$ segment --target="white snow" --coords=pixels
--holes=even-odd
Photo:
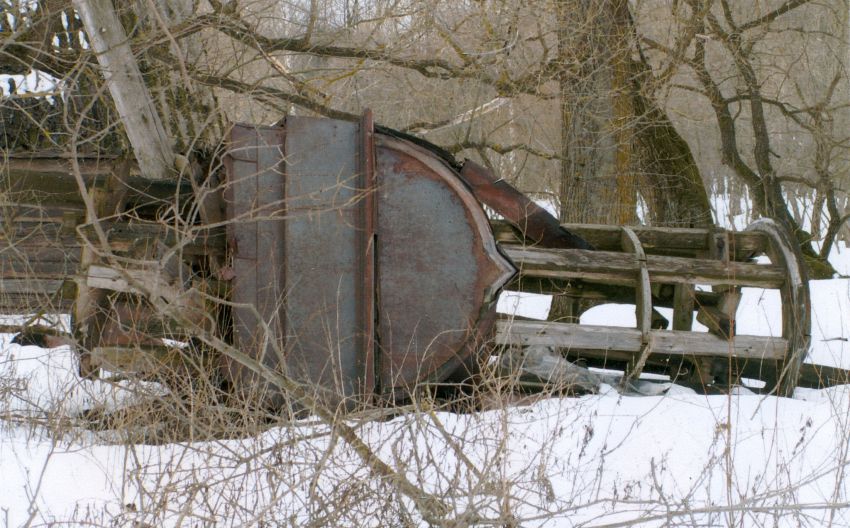
[[[699,526],[850,526],[850,485],[845,473],[850,457],[850,384],[823,390],[798,389],[793,399],[761,396],[742,388],[732,395],[705,396],[675,385],[665,396],[622,396],[610,388],[584,397],[553,397],[470,414],[413,410],[387,421],[349,422],[382,460],[443,502],[448,520],[466,515],[467,525],[532,527]],[[80,381],[71,350],[14,346],[5,335],[0,348],[0,527],[35,526],[303,526],[429,526],[410,499],[399,495],[390,481],[372,475],[352,448],[312,418],[247,438],[157,446],[115,442],[121,435],[103,435],[63,425],[65,418],[98,403],[111,408],[134,399],[139,384]],[[813,328],[811,361],[849,368],[850,279],[812,281]],[[750,334],[775,335],[780,331],[778,295],[748,288],[739,311],[739,330]],[[550,308],[548,296],[505,295],[499,309],[542,319]],[[584,323],[634,325],[632,306],[606,306],[593,309],[582,318]]]

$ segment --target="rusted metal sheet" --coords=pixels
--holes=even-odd
[[[325,400],[349,399],[360,393],[365,374],[363,367],[364,345],[362,320],[364,298],[375,294],[362,288],[365,252],[364,241],[361,235],[365,202],[359,190],[358,157],[358,124],[317,118],[291,117],[286,119],[286,194],[287,216],[284,235],[286,254],[284,260],[286,292],[282,307],[286,318],[286,363],[290,375],[297,380],[309,382],[318,390],[326,390]]]
[[[379,393],[402,398],[420,381],[444,381],[462,366],[475,363],[478,337],[487,333],[492,325],[496,292],[515,273],[512,265],[498,252],[483,210],[452,169],[420,146],[374,133],[371,115],[366,113],[359,123],[306,117],[289,117],[278,127],[234,127],[227,161],[228,179],[225,194],[231,252],[234,344],[266,365],[312,387],[325,403],[350,407]],[[243,391],[262,390],[267,404],[284,405],[286,396],[232,362],[225,362],[225,377]]]
[[[233,129],[228,168],[229,175],[226,196],[232,250],[234,343],[268,367],[310,385],[326,403],[351,405],[372,393],[374,332],[374,227],[374,205],[366,188],[374,177],[371,142],[371,120],[356,123],[304,117],[289,117],[283,126],[264,128],[238,126]],[[225,367],[225,378],[249,391],[261,387],[265,400],[273,406],[282,405],[286,395],[259,382],[253,374],[230,362]]]
[[[227,229],[228,241],[231,251],[233,340],[238,348],[274,370],[279,367],[278,355],[269,352],[283,339],[274,301],[269,303],[283,287],[281,279],[283,234],[284,224],[279,204],[277,221],[274,218],[275,207],[268,207],[267,198],[281,194],[283,186],[282,162],[284,138],[282,128],[271,127],[234,126],[231,132],[230,147],[226,161],[228,180],[225,192],[228,222]],[[256,375],[229,358],[223,358],[223,375],[238,393],[263,392],[267,389]],[[259,240],[260,231],[266,235],[263,241]],[[260,285],[267,286],[261,292]]]
[[[441,381],[452,375],[459,367],[471,363],[477,352],[476,337],[488,333],[494,311],[493,301],[499,289],[514,273],[514,268],[497,250],[484,211],[453,170],[429,152],[411,143],[386,136],[377,136],[378,186],[378,232],[380,385],[385,393],[404,394],[422,380]]]
[[[526,239],[533,241],[545,247],[567,249],[573,248],[582,249],[594,249],[584,239],[564,229],[555,217],[504,180],[496,179],[490,170],[470,160],[466,160],[459,174],[461,178],[470,188],[476,198],[503,216],[514,227],[520,230]]]

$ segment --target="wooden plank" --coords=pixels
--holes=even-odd
[[[58,293],[61,289],[65,281],[61,279],[36,279],[32,278],[12,279],[4,279],[0,280],[0,294],[7,295],[5,294],[41,295],[49,297]]]
[[[188,232],[181,232],[161,223],[143,223],[109,222],[103,221],[99,223],[107,236],[112,251],[128,251],[141,240],[157,241],[168,247],[180,246],[182,254],[191,255],[223,255],[226,247],[226,237],[225,228],[205,229],[193,229]],[[96,235],[92,225],[85,225],[78,228],[85,239],[94,240]]]
[[[83,213],[83,203],[75,177],[72,173],[68,161],[64,159],[14,159],[4,163],[4,170],[0,180],[0,187],[3,191],[3,200],[0,206],[0,215],[29,216],[36,219],[50,218],[62,222],[62,210],[74,209]],[[181,200],[194,193],[190,181],[161,180],[155,181],[136,175],[136,169],[118,161],[106,159],[101,161],[93,160],[81,160],[80,165],[82,179],[88,188],[102,188],[110,177],[114,179],[118,188],[125,192],[128,200],[137,204],[160,203],[170,205],[179,194]]]
[[[636,226],[630,226],[638,237],[647,254],[657,249],[684,249],[698,251],[707,250],[708,234],[715,231],[702,228],[675,228]],[[618,248],[619,227],[615,226],[580,224],[564,224],[565,228],[581,236],[593,244],[598,250],[612,250]],[[730,236],[734,239],[736,250],[745,255],[764,252],[768,245],[766,238],[755,233],[749,232],[736,232],[730,231]]]
[[[0,279],[4,280],[9,279],[58,279],[63,280],[67,278],[73,278],[77,273],[79,266],[78,262],[75,262],[70,259],[45,261],[32,261],[18,257],[14,257],[0,256]]]
[[[63,295],[43,294],[16,294],[9,293],[0,295],[0,313],[5,314],[18,315],[22,313],[69,313],[73,307],[74,301],[73,297],[68,298]]]
[[[696,256],[708,250],[708,234],[715,232],[705,229],[669,228],[638,226],[629,226],[636,234],[647,254],[661,255]],[[607,225],[577,224],[563,224],[564,228],[583,238],[593,245],[595,249],[603,251],[620,251],[620,227]],[[743,261],[755,254],[764,253],[769,243],[760,233],[751,232],[729,232],[734,248],[734,260]],[[498,242],[508,244],[523,244],[522,240],[510,225],[502,221],[492,221],[493,232]]]
[[[573,278],[635,286],[639,266],[632,256],[619,252],[603,251],[547,249],[502,245],[503,249],[509,258],[514,261],[523,277],[552,278],[568,279]],[[779,288],[785,283],[785,273],[781,266],[734,262],[726,264],[718,261],[653,255],[647,255],[647,268],[652,282],[722,285],[736,285],[771,288]]]
[[[173,142],[166,132],[140,71],[122,24],[113,7],[112,0],[73,0],[73,4],[80,16],[90,44],[95,52],[108,88],[117,108],[143,176],[152,179],[167,179],[174,171],[174,161]]]
[[[86,278],[86,287],[95,288],[134,294],[161,296],[167,298],[174,298],[175,289],[166,276],[154,270],[140,269],[117,269],[102,265],[92,265],[88,267]]]
[[[631,303],[634,298],[632,287],[584,281],[576,279],[564,279],[520,277],[505,286],[505,290],[554,295],[568,295],[582,299],[624,304]],[[661,291],[653,294],[653,305],[657,307],[674,308],[674,285],[662,285]],[[694,290],[693,294],[694,300],[698,305],[712,305],[718,302],[720,294],[714,292]],[[688,287],[687,283],[682,285]]]
[[[0,259],[7,261],[22,261],[33,265],[37,265],[39,261],[57,262],[70,261],[78,261],[80,251],[79,248],[67,248],[55,245],[51,247],[38,246],[16,245],[6,246],[0,243]]]
[[[534,345],[552,346],[564,349],[575,349],[640,353],[642,348],[641,331],[630,328],[568,324],[562,323],[499,320],[496,327],[495,343],[499,345],[529,346]],[[679,356],[709,356],[772,360],[784,358],[788,344],[783,338],[738,335],[731,340],[725,340],[711,334],[662,330],[651,330],[650,335],[652,353]]]
[[[833,386],[850,384],[850,371],[837,367],[818,365],[807,363],[802,363],[800,370],[800,377],[797,386],[819,389]]]

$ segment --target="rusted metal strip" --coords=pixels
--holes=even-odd
[[[504,217],[513,226],[521,231],[525,237],[544,247],[566,249],[574,248],[583,249],[594,249],[591,245],[580,237],[564,229],[556,218],[504,180],[495,178],[491,171],[470,160],[466,160],[460,172],[461,178],[469,187],[475,197],[481,202],[489,206]]]
[[[367,108],[362,115],[359,126],[359,171],[361,180],[360,187],[363,196],[361,242],[361,271],[362,275],[361,288],[359,293],[361,322],[362,360],[363,384],[361,392],[365,402],[375,394],[376,382],[376,284],[377,278],[376,245],[377,210],[375,161],[374,126],[372,111]]]

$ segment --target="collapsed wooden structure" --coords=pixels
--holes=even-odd
[[[844,371],[804,363],[811,337],[811,309],[807,279],[801,255],[789,234],[774,222],[762,218],[743,231],[685,228],[663,228],[568,225],[564,227],[590,241],[598,250],[550,250],[524,246],[504,227],[497,228],[497,235],[508,256],[519,265],[520,273],[515,282],[517,290],[565,295],[572,299],[576,317],[572,322],[501,321],[495,341],[503,345],[543,345],[558,348],[572,359],[583,358],[592,365],[621,368],[633,379],[644,371],[662,373],[704,387],[743,383],[742,378],[761,381],[769,389],[789,397],[797,385],[814,386],[847,382]],[[735,320],[742,287],[779,289],[782,302],[781,321],[775,321],[782,336],[768,337],[736,334]],[[583,303],[590,304],[608,302],[635,303],[636,328],[586,326],[575,324]],[[655,307],[673,308],[672,325],[653,311]],[[708,328],[708,332],[691,332],[694,318]]]
[[[140,176],[132,163],[114,159],[12,153],[6,160],[2,190],[0,268],[0,308],[7,313],[70,313],[83,376],[94,376],[100,368],[147,375],[167,368],[211,375],[230,394],[243,394],[275,408],[288,404],[288,395],[268,377],[272,372],[311,388],[326,404],[348,408],[369,400],[402,401],[424,384],[455,382],[474,377],[487,355],[504,347],[546,346],[587,365],[624,370],[626,381],[651,371],[710,388],[761,379],[765,390],[789,396],[797,385],[818,386],[847,382],[846,371],[804,363],[810,340],[810,303],[803,262],[790,234],[770,220],[758,220],[745,231],[578,225],[563,226],[519,192],[470,161],[461,165],[431,145],[373,125],[368,111],[358,123],[294,116],[273,127],[235,126],[225,154],[211,170],[189,170],[178,180],[154,180]],[[778,288],[783,300],[781,337],[736,336],[734,320],[742,287]],[[502,289],[566,295],[573,310],[560,322],[496,318],[495,300]],[[605,302],[635,304],[636,328],[578,325],[581,310]],[[654,310],[655,306],[673,308],[672,329]],[[691,332],[694,317],[710,329],[708,333]],[[485,204],[504,218],[489,221],[481,204]]]

